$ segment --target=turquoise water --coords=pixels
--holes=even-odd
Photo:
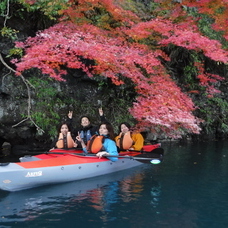
[[[165,151],[165,159],[160,165],[150,165],[144,164],[133,169],[126,171],[89,180],[39,188],[11,193],[0,191],[0,228],[12,227],[53,228],[89,227],[96,228],[152,228],[224,228],[228,227],[228,142],[199,142],[201,143],[175,144],[163,144]]]

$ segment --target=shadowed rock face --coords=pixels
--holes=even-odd
[[[7,143],[7,149],[14,153],[25,153],[29,151],[41,151],[50,149],[51,141],[50,135],[47,132],[40,134],[36,127],[28,117],[28,91],[26,86],[21,77],[17,76],[4,64],[0,60],[0,155],[4,153],[3,142]],[[61,107],[57,106],[54,110],[60,117],[60,123],[66,118],[69,108],[70,99],[77,101],[77,103],[86,102],[91,102],[91,104],[101,97],[96,81],[88,78],[85,74],[78,70],[68,70],[68,75],[65,77],[66,81],[62,82],[50,81],[48,86],[55,88],[58,92],[55,96],[50,99],[55,100],[61,100]],[[7,21],[7,26],[18,31],[17,36],[19,41],[23,41],[29,36],[34,36],[38,30],[42,30],[52,25],[52,22],[45,18],[45,23],[41,20],[39,14],[32,13],[32,15],[24,11],[23,19],[16,17],[11,17]],[[50,113],[50,102],[44,97],[37,96],[37,91],[32,87],[30,88],[31,98],[30,102],[31,106],[31,115],[38,111],[47,115]],[[11,39],[0,36],[0,53],[5,63],[10,67],[15,69],[6,56],[9,54],[9,50],[14,47],[14,43]],[[40,78],[47,78],[47,76],[42,75],[34,69],[22,75],[27,79],[34,76]],[[83,112],[83,107],[80,111],[72,109],[77,116]],[[18,5],[13,5],[11,9],[11,14],[14,15],[13,11],[17,9]],[[4,18],[0,16],[0,27],[4,26]],[[43,102],[46,105],[39,105]]]
[[[7,74],[7,69],[3,69],[5,70],[0,71],[1,78],[0,83],[0,144],[7,142],[12,146],[12,150],[16,145],[24,144],[24,145],[32,143],[34,137],[36,133],[36,127],[32,126],[30,121],[26,121],[20,122],[24,119],[23,116],[25,116],[27,112],[28,102],[28,97],[25,85],[23,83],[20,77],[15,76],[12,74]]]
[[[4,153],[3,143],[6,142],[10,145],[9,150],[14,153],[25,153],[28,151],[41,151],[50,149],[50,147],[52,140],[47,131],[41,135],[36,126],[32,123],[31,119],[26,119],[28,116],[28,91],[26,86],[21,77],[17,76],[4,64],[0,60],[0,155]],[[65,76],[66,82],[49,81],[47,85],[51,88],[55,88],[58,92],[55,96],[51,98],[54,101],[60,100],[61,105],[59,105],[53,109],[53,101],[52,103],[44,97],[37,96],[37,92],[34,88],[30,88],[31,96],[30,104],[31,104],[31,115],[38,111],[48,116],[50,112],[50,109],[58,114],[60,118],[59,123],[65,120],[70,107],[71,100],[78,104],[72,109],[75,113],[74,117],[77,118],[83,113],[93,117],[96,119],[96,115],[91,112],[87,114],[86,110],[79,104],[83,103],[91,106],[91,109],[97,109],[97,106],[92,105],[105,94],[99,90],[97,81],[88,78],[85,74],[78,70],[72,70],[68,69],[68,75]],[[24,11],[23,19],[16,17],[11,17],[7,22],[7,26],[18,31],[17,36],[19,41],[23,41],[29,36],[34,36],[37,31],[51,26],[52,22],[47,20],[42,24],[39,13],[37,16],[33,13],[30,15]],[[10,67],[15,69],[15,66],[11,64],[9,58],[5,57],[9,54],[9,50],[14,47],[14,43],[11,39],[0,36],[0,53],[5,63]],[[27,79],[34,76],[38,78],[47,78],[47,76],[42,75],[35,70],[31,70],[28,72],[22,74]],[[0,16],[0,29],[4,24],[4,18]],[[11,12],[13,16],[13,9],[12,7]],[[39,105],[43,102],[46,105]],[[110,95],[107,92],[107,97]]]
[[[51,141],[50,136],[46,132],[41,135],[36,126],[32,123],[31,119],[27,118],[28,110],[28,91],[22,79],[12,73],[8,74],[8,70],[4,68],[0,72],[0,139],[0,147],[4,142],[8,142],[11,146],[13,153],[33,151],[41,151],[50,149]],[[61,118],[60,123],[66,119],[69,108],[69,99],[77,100],[79,104],[84,101],[93,104],[100,95],[95,81],[88,79],[85,75],[80,77],[78,73],[76,78],[72,72],[68,76],[66,82],[49,82],[49,86],[57,89],[58,93],[52,99],[54,100],[61,99],[62,105],[61,109],[56,107],[56,112]],[[32,87],[30,91],[31,93],[31,114],[38,111],[45,113],[45,116],[48,116],[50,111],[49,108],[54,108],[48,106],[49,99],[47,99],[38,97],[34,89]],[[73,109],[76,118],[82,110],[78,111]],[[44,99],[45,105],[40,105],[43,100]],[[64,96],[59,96],[59,94],[64,94]],[[28,79],[27,75],[25,78]],[[97,107],[94,107],[95,110]],[[57,130],[56,135],[57,137]]]

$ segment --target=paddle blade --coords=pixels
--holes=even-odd
[[[162,148],[158,148],[156,149],[161,149],[163,150],[158,150],[155,152],[161,152],[159,153],[153,153],[153,151],[149,152],[150,153],[139,154],[133,157],[137,158],[136,159],[136,161],[138,157],[138,161],[143,162],[141,163],[153,164],[157,164],[161,163],[163,159],[163,155],[164,151]]]
[[[155,148],[157,149],[153,149],[152,151],[146,153],[146,154],[150,154],[148,155],[155,158],[159,158],[159,157],[164,155],[164,149],[162,148]]]

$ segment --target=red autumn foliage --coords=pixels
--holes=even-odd
[[[183,3],[185,5],[191,7],[197,7],[198,12],[201,13],[205,14],[210,15],[210,17],[214,19],[213,27],[215,30],[224,32],[224,36],[228,41],[228,29],[227,27],[228,21],[227,17],[228,13],[228,1],[226,0],[202,0],[198,1],[194,0],[184,0]]]
[[[138,121],[138,127],[142,129],[148,129],[148,125],[152,131],[160,132],[161,130],[172,137],[178,137],[186,132],[195,133],[199,133],[200,129],[199,125],[200,121],[192,113],[195,108],[191,98],[184,94],[167,73],[159,57],[168,60],[170,59],[162,50],[162,48],[172,44],[202,53],[212,60],[228,63],[228,51],[222,49],[222,45],[218,41],[209,39],[201,34],[198,30],[194,20],[181,10],[180,3],[173,4],[172,6],[168,6],[166,1],[162,1],[160,7],[169,7],[171,18],[159,17],[146,22],[141,21],[138,16],[120,7],[112,0],[83,0],[73,1],[68,2],[72,5],[65,11],[61,22],[48,29],[41,31],[33,38],[29,38],[23,43],[17,43],[16,46],[24,48],[25,54],[16,65],[19,72],[35,67],[41,70],[43,74],[47,74],[59,81],[64,79],[61,77],[67,73],[62,67],[77,69],[82,69],[90,78],[95,74],[110,78],[114,84],[119,85],[123,83],[118,76],[130,78],[135,85],[135,89],[139,95],[130,112]],[[109,17],[120,25],[116,28],[107,23],[103,23],[103,28],[92,24],[92,19],[86,15],[95,13],[98,8],[104,9],[109,13]],[[200,85],[205,86],[210,94],[218,92],[213,86],[213,83],[223,78],[215,75],[205,73],[202,65],[198,64]],[[199,10],[204,10],[202,2],[211,2],[210,1],[190,1],[185,5],[189,5],[199,6]],[[88,66],[82,60],[82,58],[93,60],[95,64]],[[145,39],[153,40],[154,45],[150,46],[142,43]],[[183,19],[178,23],[174,20],[181,16]]]

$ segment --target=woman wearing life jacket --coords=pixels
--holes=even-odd
[[[84,142],[80,136],[80,134],[75,138],[81,143],[84,153],[95,153],[97,157],[101,158],[102,156],[113,155],[118,156],[117,146],[116,145],[114,139],[114,131],[112,126],[110,123],[106,122],[99,125],[99,133],[98,135],[94,135],[92,139],[89,141],[87,147]],[[114,162],[118,160],[118,158],[116,157],[106,157],[109,159]]]
[[[82,138],[86,146],[88,142],[91,138],[91,137],[97,133],[98,133],[98,126],[95,126],[91,124],[90,119],[88,116],[85,115],[80,118],[80,123],[81,127],[77,129],[76,128],[73,132],[75,136],[78,135],[78,131],[80,133],[80,137]],[[103,112],[102,108],[99,108],[100,121],[101,123],[106,122],[106,119]],[[73,111],[69,111],[68,115],[68,119],[67,121],[72,127],[73,123],[72,117],[73,115]],[[78,147],[81,147],[81,143],[80,142],[76,142],[78,143]]]
[[[67,149],[70,148],[77,147],[77,145],[73,139],[71,135],[70,128],[67,123],[62,123],[60,127],[58,133],[59,131],[59,135],[58,137],[53,143],[53,148]]]
[[[137,132],[133,132],[132,133],[130,124],[126,122],[124,122],[119,125],[119,130],[120,132],[118,136],[116,137],[115,138],[116,144],[120,151],[121,150],[141,150],[143,147],[144,143],[144,139],[141,133]]]

